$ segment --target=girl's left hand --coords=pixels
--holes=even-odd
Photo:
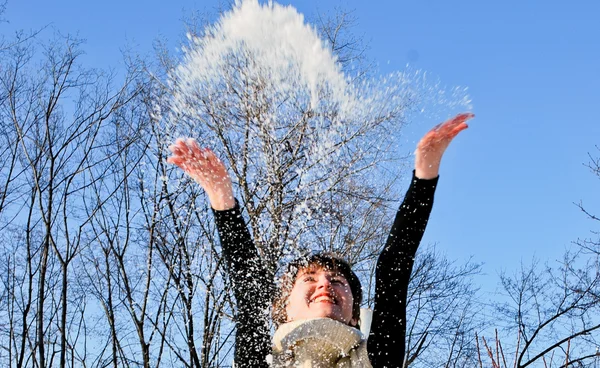
[[[446,149],[452,140],[462,131],[469,127],[465,122],[475,116],[471,113],[462,113],[447,121],[438,125],[431,130],[419,141],[415,154],[415,176],[421,179],[432,179],[438,176],[442,157]]]

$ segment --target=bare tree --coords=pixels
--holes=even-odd
[[[448,367],[470,365],[474,363],[476,344],[474,333],[481,325],[482,320],[478,316],[480,311],[473,279],[480,271],[480,265],[469,261],[464,264],[449,260],[433,246],[419,250],[412,272],[407,303],[407,353],[405,366]]]
[[[593,229],[591,238],[580,239],[575,242],[576,248],[565,252],[563,259],[555,264],[542,265],[536,261],[529,265],[522,265],[520,270],[514,275],[502,275],[501,280],[508,301],[499,305],[498,311],[504,318],[504,332],[497,337],[495,346],[490,347],[484,339],[482,341],[494,366],[507,366],[506,361],[513,362],[514,367],[522,368],[534,365],[548,367],[595,367],[599,363],[600,325],[597,316],[600,311],[600,267],[598,231]],[[587,165],[595,175],[599,176],[599,162],[597,156],[590,154],[590,161]],[[599,219],[579,202],[577,205],[587,217],[595,222]],[[498,343],[502,338],[503,344]]]
[[[16,42],[3,42],[0,49],[0,171],[0,253],[3,261],[0,265],[0,365],[20,367],[83,366],[96,367],[156,367],[161,366],[230,367],[235,309],[215,227],[204,194],[165,162],[167,145],[176,134],[187,133],[216,148],[229,164],[254,237],[274,277],[283,262],[303,251],[335,251],[348,258],[367,284],[394,213],[405,156],[397,153],[395,136],[405,122],[404,111],[411,106],[410,92],[394,87],[370,101],[368,93],[347,89],[354,102],[369,109],[348,111],[327,79],[311,87],[298,73],[298,65],[288,65],[289,79],[277,79],[256,53],[244,48],[235,49],[217,69],[222,81],[186,97],[177,110],[172,98],[182,93],[174,73],[185,62],[174,58],[157,42],[156,64],[128,57],[124,80],[117,84],[113,75],[81,65],[81,41],[60,35],[36,49],[32,38],[18,36]],[[466,309],[458,313],[457,300],[467,300],[468,288],[463,281],[476,269],[471,265],[453,267],[425,254],[414,275],[415,325],[410,347],[415,366],[419,355],[440,341],[462,347],[459,331],[468,331],[471,321]],[[340,12],[332,18],[318,17],[321,33],[328,42],[324,48],[339,56],[332,70],[346,70],[352,83],[367,83],[368,69],[361,40],[348,31],[355,20],[350,13]],[[446,310],[431,308],[427,297],[450,303]],[[460,325],[453,330],[447,314],[455,312]],[[439,293],[430,284],[457,290]],[[279,85],[289,83],[290,90],[283,93]],[[460,349],[448,348],[462,357]]]
[[[5,220],[2,225],[9,231],[24,231],[24,237],[27,271],[27,287],[16,294],[27,295],[23,314],[21,343],[17,345],[18,366],[28,359],[26,350],[33,348],[38,352],[33,358],[33,365],[43,367],[54,365],[55,357],[62,368],[78,343],[79,334],[70,328],[81,325],[82,314],[78,311],[84,304],[77,302],[70,302],[69,275],[73,261],[81,249],[81,236],[89,219],[79,209],[78,200],[86,187],[85,171],[105,158],[94,154],[98,151],[97,138],[105,121],[117,107],[127,102],[122,89],[111,90],[111,77],[95,71],[81,68],[78,63],[80,41],[67,37],[55,37],[44,50],[41,65],[32,65],[33,47],[31,43],[20,43],[14,46],[2,75],[3,99],[2,103],[4,136],[11,140],[1,161],[10,163],[3,167],[4,186],[2,215]],[[35,335],[29,335],[30,322],[27,318],[35,320]],[[27,220],[18,224],[13,224],[15,218]]]
[[[327,42],[332,52],[337,56],[337,60],[343,67],[346,71],[353,71],[356,77],[363,78],[373,74],[374,67],[372,62],[367,57],[369,46],[362,35],[356,35],[353,30],[358,24],[358,18],[353,11],[349,11],[341,8],[336,8],[332,14],[328,14],[318,13],[315,17],[315,23],[320,34]]]
[[[600,230],[592,228],[590,237],[576,240],[576,244],[583,249],[590,251],[595,254],[600,254]],[[600,146],[596,146],[596,154],[588,153],[589,162],[585,166],[589,168],[593,174],[600,180]],[[579,201],[576,205],[584,214],[588,218],[596,223],[600,222],[600,216],[596,213],[593,212],[584,206],[583,201]]]

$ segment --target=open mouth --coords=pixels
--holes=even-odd
[[[311,303],[323,303],[336,304],[336,301],[334,297],[328,294],[320,294],[322,295],[317,295],[317,296],[311,299]]]

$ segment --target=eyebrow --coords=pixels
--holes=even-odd
[[[308,271],[302,271],[295,277],[297,278],[302,277],[306,275],[313,275],[317,273],[315,270],[310,270]]]
[[[332,274],[333,276],[340,277],[344,277],[342,278],[347,279],[344,275],[344,274],[338,271],[336,271],[321,269],[317,270],[313,269],[312,270],[302,271],[300,271],[296,277],[296,279],[302,277],[306,275],[313,275],[320,271]]]

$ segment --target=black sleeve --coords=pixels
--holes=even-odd
[[[376,269],[376,279],[375,298],[373,316],[368,342],[368,350],[371,363],[374,368],[397,368],[402,367],[405,352],[406,310],[407,291],[415,255],[425,230],[433,204],[433,198],[438,179],[425,180],[416,178],[413,171],[412,182],[397,213],[390,233],[385,246],[379,257]]]
[[[242,216],[240,208],[236,201],[236,207],[230,210],[220,211],[213,211],[221,242],[223,255],[226,261],[236,300],[237,310],[235,323],[236,327],[235,350],[234,358],[237,366],[250,367],[268,367],[266,356],[271,353],[271,343],[269,327],[269,312],[273,286],[273,280],[267,270],[266,265],[262,262]]]

